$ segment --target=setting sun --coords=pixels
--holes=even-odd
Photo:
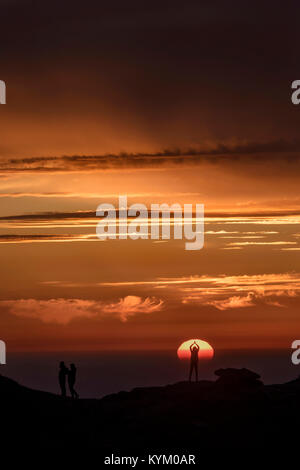
[[[186,341],[181,344],[177,351],[178,358],[182,360],[186,359],[190,359],[191,354],[190,351],[190,346],[195,342],[197,343],[200,348],[198,354],[198,358],[201,359],[212,359],[214,355],[214,350],[211,345],[207,342],[199,339],[191,339]]]

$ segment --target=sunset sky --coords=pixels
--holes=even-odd
[[[300,164],[300,108],[291,103],[291,82],[299,78],[299,3],[292,1],[282,9],[282,2],[196,1],[108,2],[1,0],[0,79],[7,83],[7,105],[0,105],[0,278],[0,336],[13,351],[96,350],[144,350],[176,349],[183,340],[196,337],[209,342],[215,349],[246,348],[288,348],[297,335],[300,303],[300,205],[299,186]],[[96,236],[96,207],[103,202],[117,204],[118,195],[127,195],[129,203],[197,203],[205,205],[205,243],[201,251],[185,251],[183,241],[125,240],[99,241]]]

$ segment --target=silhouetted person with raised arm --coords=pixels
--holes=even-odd
[[[200,348],[198,344],[194,341],[194,342],[190,347],[191,357],[190,361],[190,365],[189,382],[191,382],[191,381],[193,370],[195,370],[196,382],[198,381],[198,353]]]
[[[78,393],[75,391],[74,387],[76,380],[76,374],[77,370],[75,364],[71,363],[70,368],[68,374],[68,383],[71,395],[74,400],[74,398],[78,399],[79,397]]]
[[[61,395],[64,397],[66,397],[66,377],[68,374],[68,369],[63,361],[60,362],[59,375],[59,383],[61,390]]]

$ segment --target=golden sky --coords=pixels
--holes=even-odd
[[[180,340],[196,334],[220,348],[284,347],[292,340],[298,320],[300,277],[298,266],[300,209],[294,168],[297,163],[289,163],[284,167],[286,174],[279,173],[282,162],[278,162],[278,171],[268,176],[268,162],[247,162],[242,169],[242,162],[185,165],[169,162],[167,167],[116,169],[86,171],[82,162],[83,171],[44,172],[36,171],[12,171],[4,173],[2,191],[0,245],[2,264],[1,273],[1,326],[11,346],[16,350],[95,349],[161,349],[174,347]],[[128,203],[142,202],[148,206],[156,202],[203,203],[205,207],[205,241],[203,250],[189,252],[184,250],[184,241],[124,240],[99,241],[96,236],[96,207],[103,202],[117,203],[118,194],[128,194]],[[280,195],[276,190],[280,182]]]

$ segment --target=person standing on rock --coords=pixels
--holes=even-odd
[[[194,341],[194,342],[190,347],[191,357],[190,361],[190,365],[189,382],[191,382],[193,370],[195,370],[196,382],[198,382],[198,353],[200,348],[198,344]]]
[[[76,374],[77,370],[75,364],[72,363],[70,366],[70,369],[68,373],[68,383],[71,395],[74,400],[74,398],[78,399],[79,397],[79,396],[74,387],[75,386],[76,378]]]
[[[66,378],[68,374],[68,369],[63,361],[60,362],[59,371],[59,383],[61,390],[61,395],[62,397],[66,397]]]

